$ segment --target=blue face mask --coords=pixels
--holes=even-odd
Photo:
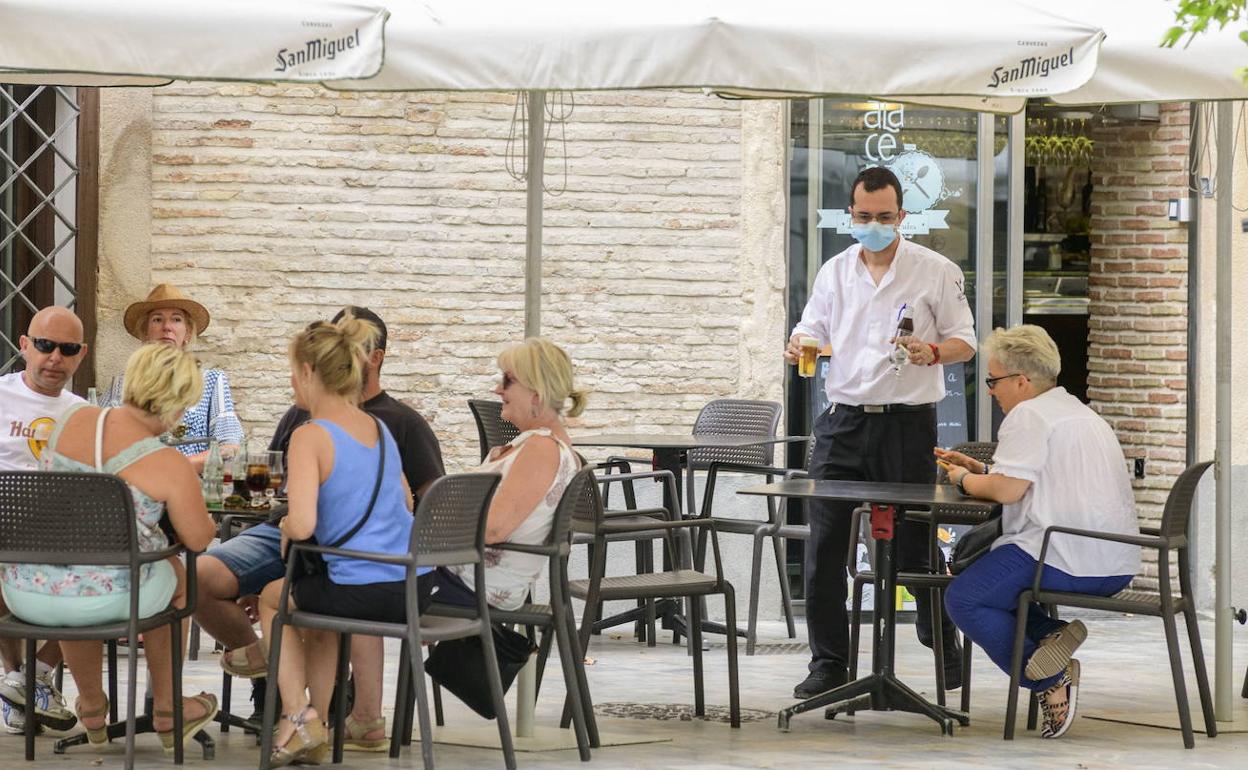
[[[852,235],[862,246],[872,252],[880,252],[893,243],[897,236],[896,226],[890,225],[884,225],[873,221],[866,224],[852,224]]]

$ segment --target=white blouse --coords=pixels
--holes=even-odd
[[[500,473],[505,479],[521,450],[523,443],[536,434],[555,439],[559,448],[559,466],[550,487],[534,509],[508,537],[507,542],[534,545],[543,544],[549,536],[556,509],[568,484],[579,469],[579,461],[571,448],[554,436],[546,427],[522,432],[509,443],[514,448],[499,459],[486,459],[476,471]],[[548,556],[495,549],[487,546],[485,556],[486,599],[490,605],[505,610],[515,610],[522,607],[530,586],[548,563]],[[474,588],[474,567],[470,565],[458,565],[450,568],[470,588]]]
[[[991,472],[1032,482],[1020,501],[1003,506],[1003,535],[993,544],[994,549],[1012,542],[1038,560],[1046,527],[1057,526],[1138,535],[1139,527],[1126,461],[1116,436],[1106,421],[1060,386],[1015,405],[1002,422]],[[1140,550],[1138,546],[1057,534],[1052,535],[1045,562],[1073,576],[1135,575],[1140,567]]]

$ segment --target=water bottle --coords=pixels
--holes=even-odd
[[[218,504],[222,501],[223,477],[225,468],[218,442],[212,437],[209,441],[209,448],[203,471],[203,486],[205,502],[209,504]]]
[[[97,406],[100,404],[96,387],[89,387],[87,391],[86,402],[92,406]]]
[[[907,305],[903,305],[900,314],[900,318],[893,336],[894,340],[914,335],[913,310]],[[895,343],[889,357],[895,375],[900,376],[903,366],[909,361],[909,353],[905,346],[899,343]]]

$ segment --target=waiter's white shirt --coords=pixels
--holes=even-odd
[[[888,357],[894,346],[890,345],[904,304],[914,310],[914,334],[921,340],[938,343],[957,338],[975,349],[974,319],[965,296],[963,272],[953,261],[926,247],[901,239],[892,264],[877,286],[860,258],[861,246],[857,243],[828,260],[817,274],[812,293],[792,334],[805,334],[831,346],[831,356],[824,388],[830,402],[845,404],[938,403],[945,395],[943,366],[904,365],[899,376],[894,373]]]
[[[1107,422],[1062,387],[1055,387],[1014,407],[1002,422],[991,472],[1032,482],[1020,501],[1003,506],[1003,535],[993,544],[994,549],[1012,542],[1038,560],[1046,527],[1059,526],[1136,535],[1139,529],[1126,461],[1118,440]],[[1073,576],[1134,575],[1140,568],[1140,550],[1137,546],[1059,534],[1052,536],[1045,562]]]

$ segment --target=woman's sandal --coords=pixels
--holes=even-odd
[[[259,640],[249,645],[224,651],[221,656],[220,663],[223,670],[233,676],[242,678],[255,679],[265,677],[267,673],[268,652],[264,640]],[[257,665],[249,661],[248,650],[254,648],[258,650],[261,662]]]
[[[188,699],[201,705],[205,710],[201,716],[189,721],[184,718],[184,722],[182,734],[184,744],[202,729],[213,721],[219,710],[219,706],[215,695],[202,693],[192,696]],[[158,736],[166,753],[173,753],[175,745],[173,729],[166,731],[158,731]],[[172,718],[174,714],[170,711],[154,710],[154,716]]]
[[[294,764],[318,764],[325,759],[329,747],[326,726],[317,718],[308,722],[308,714],[311,709],[308,705],[298,713],[284,717],[295,726],[295,730],[282,746],[274,748],[270,761],[270,767],[279,767]]]
[[[75,703],[75,712],[79,722],[84,728],[90,745],[99,746],[109,743],[109,738],[107,732],[108,725],[107,718],[109,711],[109,702],[106,696],[104,702],[100,708],[90,712],[84,712],[79,709],[80,697]],[[96,718],[105,717],[105,722],[103,726],[96,728],[87,727],[83,720]]]
[[[388,750],[390,743],[389,739],[385,734],[386,721],[384,717],[378,717],[367,722],[360,722],[352,716],[347,716],[344,727],[345,733],[343,744],[344,750],[367,752],[384,752]],[[383,737],[373,739],[365,738],[368,734],[379,730],[383,733]]]

